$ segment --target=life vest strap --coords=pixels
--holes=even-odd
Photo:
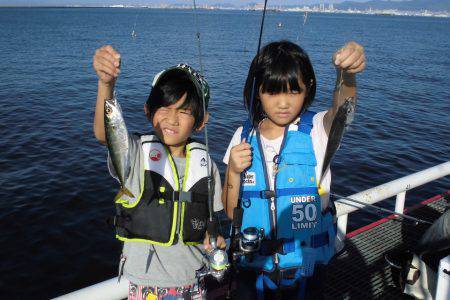
[[[274,240],[270,240],[266,239],[262,241],[261,246],[259,253],[260,255],[265,256],[271,256],[275,254],[276,253],[284,255],[295,251],[295,243],[294,239],[286,239],[282,238],[280,239]]]
[[[313,118],[316,113],[314,112],[309,111],[305,111],[302,115],[300,119],[300,123],[298,125],[298,131],[309,135],[311,132],[313,125]]]
[[[295,240],[293,239],[279,238],[281,239],[273,240],[266,239],[261,242],[261,248],[259,254],[263,256],[271,256],[275,254],[279,254],[284,255],[295,251]],[[329,245],[330,240],[329,237],[329,233],[330,232],[326,231],[321,233],[310,236],[310,248],[318,248],[323,247]]]
[[[157,192],[156,194],[156,198],[163,198],[164,200],[176,202],[174,201],[190,202],[188,203],[195,202],[199,202],[203,203],[208,201],[208,195],[206,194],[192,192],[180,191],[174,191],[170,192]]]
[[[268,199],[276,196],[277,197],[296,195],[302,195],[317,194],[317,187],[305,187],[301,188],[284,188],[278,189],[275,191],[268,190],[256,191],[242,191],[242,198],[247,199],[251,198],[255,198]]]

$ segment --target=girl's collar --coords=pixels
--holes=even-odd
[[[288,123],[290,124],[285,126],[295,125],[299,125],[301,117],[300,119],[300,116],[299,116],[290,123]],[[261,126],[264,121],[265,120],[269,118],[265,117],[258,123],[258,128],[260,131]]]

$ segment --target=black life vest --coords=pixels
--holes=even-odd
[[[183,179],[178,175],[176,167],[166,146],[154,135],[143,135],[141,140],[144,162],[143,190],[136,201],[131,201],[124,196],[116,201],[117,214],[115,218],[116,236],[119,240],[130,242],[141,242],[166,246],[172,245],[177,239],[187,245],[193,245],[201,243],[205,235],[208,215],[208,185],[207,158],[206,146],[197,142],[189,142],[186,146],[186,166]],[[213,165],[210,159],[209,166]]]

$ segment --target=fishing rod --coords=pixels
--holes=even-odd
[[[339,198],[352,202],[353,202],[364,206],[360,208],[372,208],[379,211],[389,213],[415,222],[416,223],[420,223],[427,224],[431,225],[433,223],[428,221],[410,216],[400,213],[384,208],[371,204],[356,200],[352,198],[342,196],[335,193],[330,193],[330,195]],[[342,203],[345,204],[347,203]]]
[[[207,125],[206,121],[204,128],[206,155],[206,163],[208,182],[208,205],[209,217],[207,227],[207,231],[209,235],[211,247],[211,251],[208,255],[209,264],[209,268],[203,269],[197,272],[197,277],[203,277],[207,275],[211,275],[219,281],[222,280],[229,265],[226,251],[217,248],[217,239],[219,232],[217,223],[214,219],[214,213],[212,193],[212,164],[210,163],[209,148]],[[200,32],[197,11],[196,1],[193,0],[194,15],[196,30],[196,36],[199,59],[200,72],[204,77],[204,71],[202,59],[202,54],[200,36]],[[206,117],[207,112],[204,92],[202,92],[202,100],[204,117]]]
[[[238,199],[236,207],[233,209],[233,213],[232,228],[230,238],[230,246],[228,252],[228,256],[232,262],[230,268],[231,273],[228,279],[228,286],[225,299],[231,299],[231,293],[234,271],[235,273],[235,264],[237,257],[235,257],[236,248],[240,247],[236,238],[241,235],[240,231],[241,231],[243,215],[243,210],[241,206],[242,190],[242,185],[241,185]],[[249,126],[247,134],[247,139],[249,133],[253,130],[254,122],[252,115],[253,107],[253,103],[255,95],[256,83],[256,73],[252,79],[252,86],[251,93],[249,101],[248,110],[248,114]],[[267,4],[268,0],[265,0],[261,19],[257,50],[256,55],[256,59],[258,63],[259,57],[261,48],[262,38],[267,8]],[[242,172],[241,177],[241,182],[243,182],[244,176],[244,172]],[[245,124],[243,130],[243,132],[245,128]],[[226,175],[228,177],[228,171]],[[247,140],[246,142],[251,142]]]
[[[252,87],[249,106],[248,111],[248,115],[250,123],[250,128],[249,133],[253,128],[253,123],[254,121],[252,116],[254,97],[255,97],[256,81],[256,73],[253,77],[252,83]],[[264,28],[265,18],[268,0],[265,0],[264,5],[262,18],[260,26],[260,29],[256,56],[257,63],[259,60],[259,56],[261,48],[263,30]]]

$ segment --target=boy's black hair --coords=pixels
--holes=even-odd
[[[204,119],[203,105],[201,95],[198,94],[198,91],[190,76],[184,71],[180,69],[171,69],[161,74],[151,91],[146,103],[148,107],[151,116],[153,116],[157,109],[169,106],[175,103],[186,93],[187,93],[186,99],[180,108],[186,108],[190,106],[191,112],[194,118],[194,130],[200,127]]]
[[[259,98],[259,92],[275,94],[301,90],[297,80],[301,79],[307,89],[304,103],[301,114],[310,106],[314,99],[316,91],[316,80],[313,68],[307,53],[299,46],[286,40],[269,43],[261,49],[259,56],[255,56],[251,64],[245,85],[244,92],[244,102],[247,110],[250,110],[250,103],[254,77],[255,81],[254,100],[251,115],[254,127],[264,118],[264,113],[261,102]]]

